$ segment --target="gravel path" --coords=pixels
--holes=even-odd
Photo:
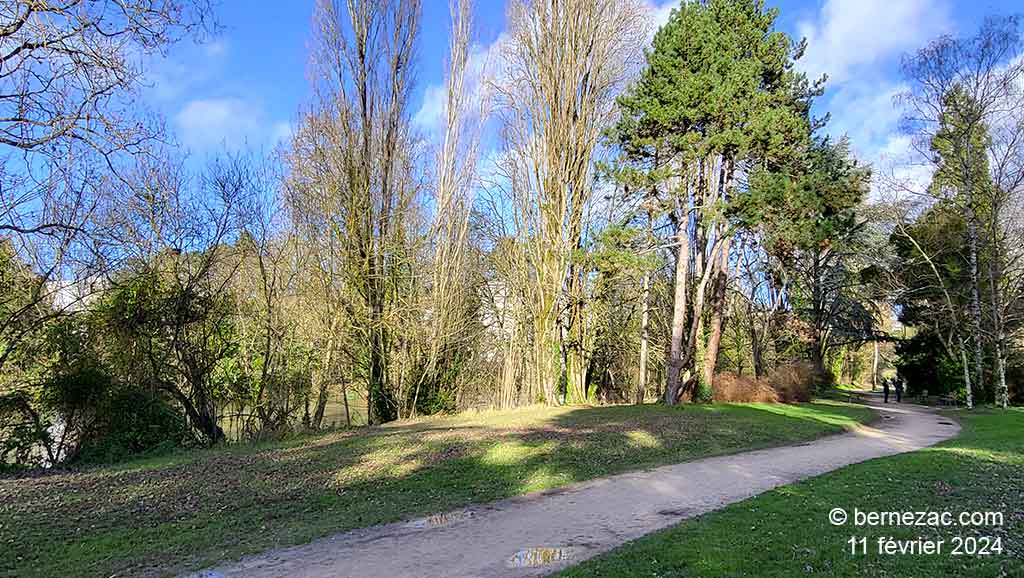
[[[471,507],[419,520],[350,531],[300,546],[267,552],[218,568],[193,574],[188,578],[283,577],[305,578],[370,577],[520,577],[545,575],[659,529],[784,485],[869,459],[916,450],[954,436],[960,426],[920,406],[870,403],[882,416],[873,426],[797,445],[704,459],[584,482],[556,489]]]

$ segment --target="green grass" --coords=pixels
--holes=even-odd
[[[874,413],[862,407],[824,402],[796,405],[617,406],[592,408],[532,408],[427,419],[256,446],[233,446],[136,461],[121,466],[0,480],[0,576],[160,576],[195,569],[248,553],[306,542],[334,532],[415,517],[633,469],[810,439],[871,419]]]
[[[1024,576],[1024,411],[1017,409],[1006,412],[988,409],[971,412],[950,412],[963,424],[961,435],[933,448],[855,465],[801,483],[785,486],[641,539],[561,573],[562,577],[749,577],[835,576],[840,577],[969,576],[973,578]],[[831,526],[826,517],[834,507],[867,511],[898,511],[1003,512],[1004,525],[984,527],[877,527]],[[905,540],[917,539],[945,540],[941,555],[878,555],[878,539],[884,536]],[[1000,537],[1004,554],[985,556],[950,556],[953,536]],[[848,540],[853,536],[866,537],[868,554],[851,554]]]
[[[862,385],[851,383],[839,383],[834,386],[837,391],[844,392],[857,392],[866,389]]]

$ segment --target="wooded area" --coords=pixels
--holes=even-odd
[[[683,1],[655,33],[642,0],[510,0],[504,41],[486,63],[475,60],[472,1],[451,0],[442,130],[423,135],[413,125],[421,0],[317,0],[310,43],[311,91],[289,142],[272,153],[224,152],[195,172],[163,122],[137,105],[145,74],[140,57],[219,33],[208,0],[69,1],[55,4],[11,0],[0,3],[0,450],[4,467],[115,460],[168,448],[276,438],[290,433],[366,424],[473,408],[565,404],[799,400],[839,383],[875,384],[898,373],[914,395],[949,395],[972,405],[1020,403],[1024,397],[1024,61],[1018,17],[991,16],[973,37],[939,37],[903,60],[907,92],[898,100],[913,159],[931,175],[925,183],[876,171],[853,154],[855,143],[827,136],[829,117],[813,107],[828,78],[808,78],[797,65],[807,45],[775,29],[778,12],[758,0]]]

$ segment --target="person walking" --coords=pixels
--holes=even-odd
[[[895,386],[896,402],[901,403],[902,396],[904,388],[903,380],[901,377],[897,377],[895,381]]]
[[[888,403],[890,392],[890,379],[886,377],[883,381],[883,391],[884,403]]]

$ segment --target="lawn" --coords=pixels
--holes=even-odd
[[[629,470],[805,440],[838,431],[874,417],[868,408],[829,402],[794,405],[694,405],[671,408],[658,405],[585,408],[534,408],[411,421],[256,446],[230,446],[129,463],[121,466],[0,480],[0,576],[37,577],[66,576],[164,576],[198,568],[248,553],[305,542],[335,532],[409,518]]]
[[[797,576],[878,577],[932,576],[1009,577],[1024,576],[1024,409],[984,410],[949,412],[962,422],[962,434],[936,447],[850,466],[804,482],[785,486],[646,537],[561,573],[561,578],[604,577],[788,577]],[[836,506],[849,512],[892,511],[1002,512],[1004,524],[975,527],[873,527],[829,524],[827,517]],[[945,540],[940,554],[878,554],[878,539],[885,536],[901,540]],[[957,536],[963,552],[989,538],[989,555],[953,555]],[[851,553],[850,537],[864,537],[867,552],[855,541],[856,554]],[[1003,554],[993,553],[995,538],[999,538]]]

